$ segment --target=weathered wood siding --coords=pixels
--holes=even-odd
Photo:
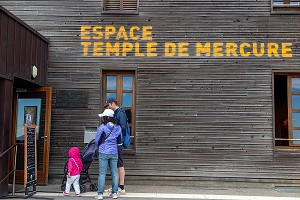
[[[0,155],[11,147],[13,114],[14,92],[14,88],[21,88],[42,86],[46,85],[48,55],[48,40],[30,27],[4,8],[0,5],[0,139]],[[5,178],[10,172],[8,167],[12,167],[9,164],[11,150],[0,159],[0,197],[8,195],[8,185],[9,179]],[[36,79],[31,78],[33,65],[37,66],[38,72]]]
[[[42,36],[41,35],[5,9],[0,5],[0,63],[0,76],[11,80],[15,77],[35,83],[39,85],[46,85],[47,67],[48,61],[47,59],[48,43],[47,39]],[[38,73],[35,79],[31,79],[32,66],[35,65],[38,69]]]
[[[12,114],[11,109],[12,111],[13,92],[13,82],[2,78],[0,78],[0,91],[1,96],[0,101],[0,139],[1,137],[0,144],[0,154],[4,153],[9,147],[10,149],[10,137],[11,139],[10,131],[11,133]],[[7,153],[1,157],[0,160],[0,181],[1,179],[0,188],[0,197],[5,196],[7,195],[8,191],[8,184],[9,180],[5,178],[9,172],[9,165],[7,165],[9,158],[10,155],[11,154]]]
[[[299,39],[300,29],[299,15],[270,15],[270,0],[216,1],[139,0],[139,15],[124,16],[118,15],[101,15],[101,0],[84,1],[70,0],[44,1],[6,1],[0,0],[0,4],[20,18],[50,40],[48,80],[54,91],[53,97],[49,178],[61,177],[63,166],[67,158],[68,148],[76,144],[83,148],[83,134],[84,126],[97,126],[99,122],[97,115],[101,109],[101,79],[102,70],[136,70],[137,83],[136,88],[136,155],[125,155],[125,165],[127,178],[149,178],[153,177],[168,178],[172,177],[194,180],[246,180],[269,181],[300,181],[300,158],[279,158],[273,156],[272,70],[300,70],[300,43]],[[159,43],[184,41],[192,43],[221,41],[226,42],[293,42],[293,58],[281,58],[201,57],[192,56],[167,58],[161,53],[164,49],[158,48],[159,56],[150,58],[129,56],[125,57],[84,57],[80,37],[80,29],[82,25],[153,26],[153,40]],[[56,91],[62,89],[80,89],[89,91],[89,108],[67,109],[55,107]],[[97,164],[93,163],[90,171],[97,177]]]

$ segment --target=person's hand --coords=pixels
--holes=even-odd
[[[68,172],[67,177],[70,178],[70,172]]]

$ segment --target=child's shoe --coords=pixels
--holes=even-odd
[[[76,197],[80,197],[82,195],[78,194],[75,194]]]
[[[64,196],[69,196],[69,192],[68,194],[65,190],[63,193]]]

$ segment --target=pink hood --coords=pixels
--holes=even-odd
[[[79,148],[77,147],[72,147],[71,149],[70,147],[69,153],[69,157],[72,158],[80,158]]]
[[[79,148],[77,147],[72,147],[69,151],[69,156],[70,158],[68,162],[68,171],[70,174],[70,176],[74,176],[80,174],[82,170],[83,166],[82,167],[82,162],[80,158]]]

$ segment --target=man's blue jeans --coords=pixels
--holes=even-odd
[[[100,153],[99,156],[99,167],[98,186],[98,195],[103,194],[105,187],[105,182],[108,165],[109,165],[110,171],[112,178],[112,193],[117,193],[118,191],[118,178],[119,180],[118,173],[117,164],[118,158],[118,154],[104,154]]]

